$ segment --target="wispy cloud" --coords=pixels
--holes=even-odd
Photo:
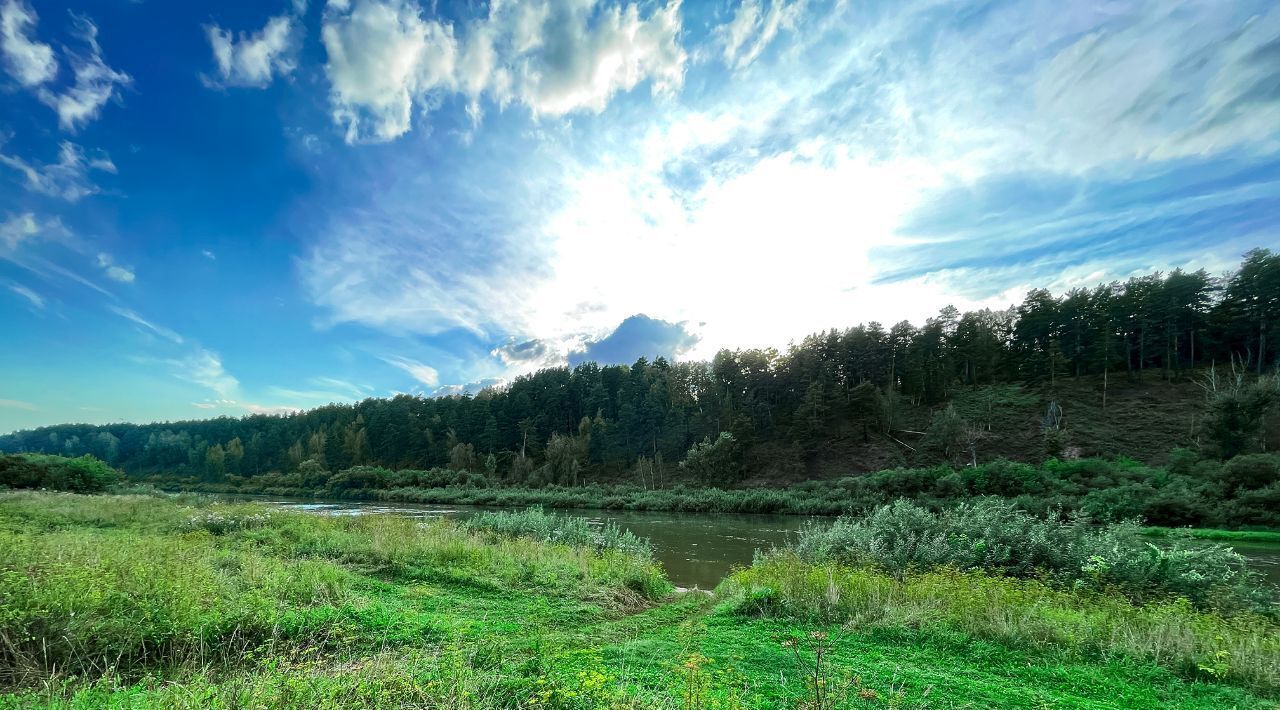
[[[736,9],[731,20],[719,28],[719,34],[724,45],[723,54],[725,62],[736,68],[742,68],[754,62],[782,30],[792,30],[805,9],[805,1],[788,2],[784,0],[768,0],[768,7],[763,7],[759,0],[744,0]]]
[[[397,356],[386,356],[381,358],[385,362],[406,372],[421,384],[431,387],[438,385],[439,377],[437,370],[428,365],[408,358]]]
[[[8,261],[42,278],[52,282],[64,280],[73,282],[112,298],[114,294],[75,270],[61,265],[39,254],[40,246],[46,244],[57,244],[78,255],[84,252],[85,246],[64,226],[59,218],[41,218],[30,212],[7,216],[0,224],[0,259]]]
[[[176,332],[168,328],[150,322],[134,311],[118,306],[108,306],[108,310],[125,319],[136,324],[148,332],[166,339],[178,344],[184,344],[184,338]]]
[[[97,151],[91,156],[87,156],[83,148],[69,141],[63,141],[60,146],[58,162],[43,165],[29,163],[19,157],[0,153],[0,163],[17,171],[23,176],[27,189],[42,194],[74,202],[84,197],[98,193],[100,189],[90,178],[90,171],[115,173],[117,168],[105,152]]]
[[[0,7],[0,53],[3,57],[6,70],[22,85],[28,87],[37,86],[54,78],[58,67],[52,48],[48,44],[35,40],[34,33],[38,19],[34,11],[26,4],[17,0],[6,0]]]
[[[176,377],[207,388],[221,399],[234,399],[239,387],[239,381],[224,369],[222,361],[218,354],[198,346],[185,356],[167,361]]]
[[[38,407],[30,403],[23,401],[11,399],[0,399],[0,408],[19,409],[29,411],[39,411]]]
[[[295,54],[300,44],[301,28],[289,14],[271,17],[260,30],[252,33],[241,32],[238,37],[228,30],[216,25],[208,25],[205,29],[217,67],[217,74],[205,81],[213,86],[266,87],[274,77],[289,75],[296,67]]]
[[[333,391],[342,393],[354,399],[362,399],[370,396],[372,389],[369,385],[353,383],[349,381],[337,378],[320,376],[309,379],[310,383],[316,386],[326,388]]]
[[[303,407],[312,407],[335,402],[359,401],[372,395],[372,389],[365,385],[357,385],[347,381],[330,377],[313,377],[308,380],[309,389],[298,389],[276,386],[267,389],[273,399],[282,400]]]
[[[57,113],[60,127],[65,130],[74,132],[96,118],[105,104],[118,94],[119,88],[130,84],[133,80],[128,74],[111,68],[103,59],[101,49],[97,41],[98,28],[89,18],[72,13],[73,31],[85,46],[85,50],[79,52],[67,51],[67,58],[74,76],[74,82],[63,90],[52,89],[47,85],[41,85],[37,90],[37,97]]]
[[[132,268],[123,266],[116,264],[113,257],[106,253],[99,253],[96,261],[98,266],[102,268],[107,277],[115,281],[122,283],[134,283],[136,276]]]
[[[26,299],[35,308],[43,310],[46,304],[44,298],[28,287],[15,283],[9,283],[8,288],[16,294]]]
[[[30,211],[7,217],[0,225],[0,256],[14,253],[22,243],[33,239],[43,231],[48,225],[42,225]]]

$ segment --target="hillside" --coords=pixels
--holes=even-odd
[[[1205,414],[1206,393],[1194,380],[1198,373],[1187,373],[1174,382],[1151,377],[1142,383],[1112,376],[1106,382],[1107,402],[1103,408],[1103,376],[1061,378],[1051,385],[996,385],[967,388],[936,405],[904,405],[900,428],[883,434],[854,419],[809,455],[801,468],[792,464],[800,453],[795,445],[771,442],[754,447],[749,456],[750,485],[767,485],[806,479],[832,478],[905,466],[928,465],[939,462],[935,452],[928,450],[924,437],[935,415],[951,404],[964,419],[982,430],[975,444],[979,462],[1001,458],[1036,464],[1053,454],[1066,457],[1127,457],[1153,464],[1163,464],[1173,448],[1199,446],[1198,422]],[[1047,450],[1043,428],[1046,410],[1055,401],[1062,410],[1062,435],[1060,451]]]

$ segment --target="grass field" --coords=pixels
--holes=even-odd
[[[1083,594],[973,573],[894,578],[869,570],[835,570],[766,560],[728,580],[714,595],[676,594],[650,556],[626,536],[598,536],[579,547],[544,540],[573,527],[565,522],[496,520],[491,528],[375,516],[324,518],[191,497],[109,496],[0,492],[0,707],[238,708],[319,707],[794,708],[876,707],[1275,708],[1279,635],[1272,619],[1215,617],[1172,601],[1138,607],[1120,598]]]

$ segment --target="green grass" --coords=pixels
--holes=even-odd
[[[828,645],[817,674],[832,688],[826,707],[1046,707],[1223,708],[1270,707],[1276,692],[1274,630],[1251,619],[1220,617],[1173,604],[1139,608],[1115,598],[1037,587],[1034,581],[941,573],[907,583],[865,570],[842,570],[834,607],[820,569],[780,568],[774,559],[738,573],[711,598],[701,594],[675,595],[650,556],[633,551],[549,543],[510,527],[499,534],[387,516],[325,517],[218,503],[197,497],[97,496],[0,492],[0,708],[337,708],[341,707],[770,708],[813,707],[814,643]],[[1122,629],[1156,627],[1163,637]]]
[[[1075,660],[1124,658],[1146,660],[1192,678],[1204,676],[1232,680],[1268,693],[1280,688],[1280,627],[1269,617],[1249,612],[1227,616],[1196,611],[1183,599],[1160,603],[1136,604],[1119,595],[1073,592],[1054,588],[1036,580],[1020,580],[977,573],[942,570],[897,578],[869,569],[830,564],[810,564],[789,553],[779,553],[729,578],[717,592],[724,604],[743,614],[803,618],[861,628],[909,628],[940,629],[1019,648],[1053,652]]]

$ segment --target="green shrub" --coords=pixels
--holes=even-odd
[[[679,468],[694,480],[707,484],[721,484],[735,482],[741,478],[742,470],[742,448],[731,432],[722,432],[714,440],[708,437],[690,448],[684,460],[680,462]]]
[[[1192,543],[1182,536],[1159,548],[1141,539],[1141,528],[1134,523],[1094,526],[1084,517],[1042,519],[1018,509],[1012,502],[989,498],[934,512],[905,500],[879,507],[862,518],[841,518],[829,525],[813,523],[804,528],[789,548],[802,559],[815,563],[837,562],[854,565],[871,565],[896,575],[947,567],[963,570],[979,570],[1023,578],[1044,577],[1060,585],[1116,588],[1136,599],[1176,596],[1187,598],[1199,608],[1252,609],[1274,612],[1274,591],[1261,583],[1258,575],[1250,571],[1244,558],[1223,545]]]
[[[584,518],[548,513],[540,506],[534,506],[522,511],[481,512],[465,521],[464,526],[473,530],[484,530],[513,537],[525,537],[540,541],[591,548],[598,551],[614,549],[652,559],[653,551],[651,542],[619,527],[615,522],[606,522],[596,527]]]
[[[92,456],[86,455],[76,458],[39,454],[0,455],[0,486],[23,489],[46,489],[79,492],[99,492],[120,481],[123,477],[120,472]]]

